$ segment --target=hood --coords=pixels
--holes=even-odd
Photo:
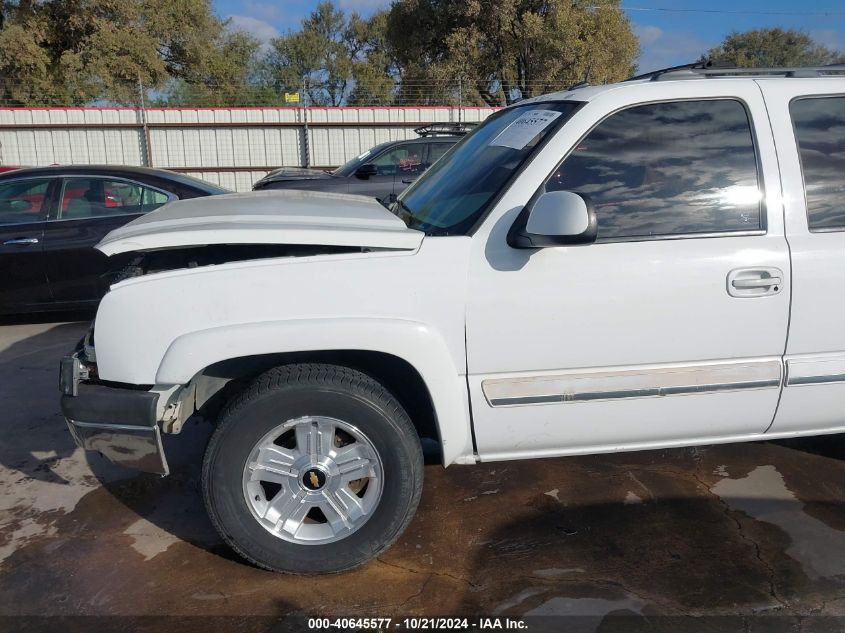
[[[291,167],[285,167],[272,171],[255,183],[256,186],[261,183],[285,181],[328,179],[334,178],[327,172],[314,169]]]
[[[424,236],[423,232],[407,229],[406,224],[371,197],[293,190],[271,190],[237,194],[228,194],[174,201],[109,233],[95,248],[109,256],[124,252],[143,251],[221,244],[245,244],[314,245],[409,250],[417,250]]]

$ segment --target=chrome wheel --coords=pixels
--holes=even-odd
[[[307,416],[287,421],[266,434],[253,448],[246,461],[243,473],[243,494],[255,519],[270,533],[287,541],[303,544],[325,544],[343,539],[359,529],[372,515],[380,499],[383,487],[383,471],[381,459],[371,441],[353,425],[335,418]]]

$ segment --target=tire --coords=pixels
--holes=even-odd
[[[334,573],[354,568],[378,556],[400,536],[415,514],[423,484],[423,457],[417,432],[401,405],[380,383],[360,372],[345,367],[322,364],[294,364],[268,370],[225,407],[207,447],[203,462],[202,483],[206,507],[213,524],[225,542],[242,557],[255,565],[272,571],[299,574]]]

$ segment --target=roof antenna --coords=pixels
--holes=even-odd
[[[592,62],[590,62],[587,67],[584,80],[583,80],[572,85],[567,88],[567,91],[575,90],[580,88],[587,87],[591,84],[589,82],[592,66]]]

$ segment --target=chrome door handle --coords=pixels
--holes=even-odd
[[[780,269],[772,267],[762,267],[758,268],[746,268],[736,269],[730,272],[727,277],[727,291],[730,296],[741,298],[768,296],[779,293],[783,286],[784,276]]]
[[[26,238],[17,238],[8,240],[3,243],[3,245],[30,245],[39,243],[39,238],[34,238],[28,237]]]
[[[765,288],[782,285],[782,279],[778,277],[761,278],[734,279],[731,283],[734,288],[739,289],[744,289]]]

